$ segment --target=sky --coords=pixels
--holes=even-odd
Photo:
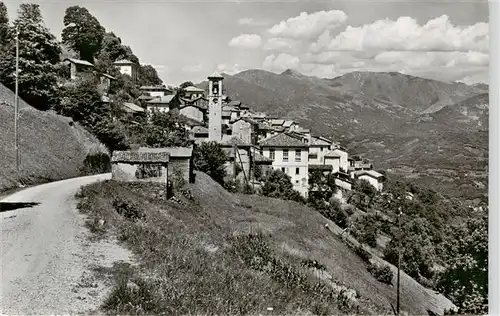
[[[154,65],[165,84],[177,85],[185,81],[199,82],[215,71],[232,74],[249,69],[262,69],[279,73],[289,68],[307,75],[330,78],[354,71],[392,71],[445,81],[459,81],[469,83],[488,82],[489,48],[488,2],[484,0],[469,1],[453,0],[387,0],[383,1],[357,0],[342,1],[284,0],[230,0],[125,1],[99,0],[89,1],[31,0],[39,4],[46,24],[59,39],[63,26],[64,10],[71,5],[79,5],[87,8],[108,31],[113,31],[125,45],[129,45],[142,63]],[[3,0],[9,11],[10,18],[14,19],[21,0]]]

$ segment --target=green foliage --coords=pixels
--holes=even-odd
[[[364,180],[359,180],[354,183],[351,193],[348,199],[348,203],[352,204],[362,210],[366,211],[372,207],[375,198],[377,194],[376,190],[368,181]]]
[[[300,193],[293,189],[293,185],[291,181],[291,177],[285,173],[280,170],[274,170],[269,173],[264,184],[262,188],[262,194],[267,197],[278,198],[286,200],[292,200],[298,202],[305,202],[303,197],[300,194]]]
[[[353,231],[352,232],[353,234],[359,242],[364,243],[368,245],[374,249],[377,245],[377,236],[378,230],[377,223],[372,216],[362,216],[356,220]]]
[[[59,101],[59,97],[57,84],[56,65],[60,60],[61,49],[55,37],[44,24],[42,16],[38,5],[34,4],[21,4],[18,11],[18,17],[14,22],[14,28],[10,29],[6,36],[10,40],[0,51],[0,81],[14,91],[16,64],[15,27],[19,27],[19,95],[29,104],[39,109],[44,110],[56,105]],[[6,25],[1,26],[5,33]]]
[[[91,77],[85,77],[75,82],[75,84],[69,85],[62,89],[62,99],[60,108],[55,109],[61,114],[73,118],[74,121],[82,123],[83,126],[89,127],[94,126],[106,111],[106,106],[102,104],[100,94],[97,87],[97,82],[95,78]]]
[[[132,201],[119,197],[112,200],[112,205],[116,212],[127,219],[132,221],[136,221],[144,219],[145,215],[137,203]]]
[[[2,48],[10,42],[10,34],[9,21],[7,8],[3,2],[0,2],[0,50],[1,52]]]
[[[162,85],[163,83],[162,79],[159,76],[156,70],[153,66],[149,65],[141,65],[139,68],[138,81],[139,85],[144,86],[149,86]]]
[[[417,280],[422,276],[426,278],[432,278],[433,274],[432,268],[436,260],[436,254],[429,222],[423,218],[410,218],[404,215],[400,218],[402,222],[401,227],[401,268],[408,274]],[[398,247],[399,232],[388,244],[384,251],[384,256],[387,261],[395,265],[398,263]]]
[[[153,112],[150,118],[151,119],[150,123],[145,126],[142,132],[142,138],[141,143],[149,147],[155,148],[174,147],[187,147],[191,145],[191,142],[189,138],[189,133],[182,122],[180,120],[179,115],[171,111],[167,113],[161,112]]]
[[[213,179],[222,185],[224,185],[224,177],[226,176],[226,172],[225,163],[228,158],[221,145],[214,141],[209,142],[202,142],[200,146],[195,146],[193,155],[194,157],[194,165],[195,169],[203,172],[209,175]]]
[[[111,172],[111,163],[109,155],[105,153],[96,153],[94,154],[88,154],[85,159],[83,165],[82,169],[80,171],[81,175],[86,175],[99,174]]]
[[[185,89],[185,88],[190,86],[194,86],[194,84],[190,81],[185,81],[187,82],[183,82],[179,87],[181,89]]]
[[[459,308],[459,313],[476,314],[486,314],[488,311],[488,218],[486,213],[479,218],[473,218],[464,223],[452,226],[446,231],[449,236],[445,243],[446,269],[438,281],[438,290],[455,303]]]
[[[71,6],[66,9],[64,19],[64,25],[65,27],[62,32],[62,42],[79,54],[80,58],[93,63],[94,58],[101,48],[101,46],[105,33],[105,29],[101,26],[99,22],[86,8],[78,6]]]
[[[369,263],[368,268],[367,268],[370,273],[371,274],[379,281],[383,283],[390,284],[392,284],[393,277],[393,273],[389,266],[387,265],[379,266],[381,265]]]
[[[332,174],[324,175],[321,170],[313,170],[309,172],[309,178],[308,183],[309,185],[308,202],[314,205],[321,205],[323,200],[325,202],[329,200],[332,196],[336,192],[337,188],[335,184],[335,178]]]
[[[112,62],[116,61],[121,58],[125,56],[127,52],[123,47],[121,39],[112,32],[106,32],[103,36],[100,46],[99,54],[97,54],[97,58],[103,60],[109,60]]]
[[[371,260],[372,255],[361,246],[363,245],[359,245],[354,247],[351,246],[351,247],[354,251],[365,263],[370,264],[371,264],[370,260]]]

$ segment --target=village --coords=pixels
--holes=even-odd
[[[294,189],[306,199],[309,189],[309,174],[314,170],[321,170],[323,174],[334,175],[336,186],[345,190],[351,190],[355,179],[362,179],[367,181],[377,190],[381,192],[385,178],[383,174],[373,170],[373,164],[370,160],[350,156],[345,147],[327,137],[313,134],[309,128],[301,126],[295,121],[252,111],[248,106],[237,100],[231,100],[226,94],[223,75],[215,72],[208,77],[208,91],[192,86],[183,87],[182,93],[172,87],[160,86],[140,86],[142,95],[138,99],[143,106],[128,102],[123,103],[126,112],[139,116],[149,116],[155,112],[163,112],[178,111],[190,133],[192,141],[196,144],[208,141],[214,141],[220,144],[229,158],[226,164],[227,174],[231,177],[254,187],[261,184],[255,177],[255,169],[260,167],[263,172],[272,169],[279,169],[290,176]],[[175,161],[182,161],[186,180],[190,180],[192,148],[164,148],[160,149],[134,148],[133,151],[168,152],[170,165]],[[114,158],[114,178],[124,181],[137,181],[134,168],[125,170],[127,161],[122,154],[120,159]],[[72,81],[95,66],[87,61],[68,58],[64,61],[70,66],[70,77]],[[119,60],[114,63],[121,73],[130,76],[135,82],[138,70],[137,65],[128,60]],[[111,81],[116,78],[106,74],[100,74],[101,90],[103,94],[103,102],[109,102],[106,93]],[[168,168],[172,174],[172,168]]]

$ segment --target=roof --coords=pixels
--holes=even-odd
[[[358,171],[354,172],[355,175],[359,177],[359,176],[366,175],[376,179],[384,178],[384,175],[376,171],[372,170],[360,170],[362,171]]]
[[[259,146],[266,147],[308,147],[308,145],[303,142],[295,137],[292,136],[286,133],[279,133],[261,141]]]
[[[331,145],[332,141],[329,140],[323,137],[319,136],[312,136],[311,139],[311,145],[314,146],[318,146]]]
[[[341,153],[343,153],[347,154],[347,152],[338,148],[328,151],[325,155],[325,157],[330,157],[332,158],[341,157]]]
[[[240,106],[242,102],[237,100],[233,101],[232,101],[228,103],[228,105],[233,106],[239,107]]]
[[[197,134],[207,134],[209,133],[208,128],[207,128],[203,126],[194,126],[192,130],[192,133]]]
[[[285,120],[281,119],[272,119],[271,122],[272,125],[278,125],[280,126],[284,124]]]
[[[283,126],[288,127],[292,126],[292,125],[296,123],[292,120],[286,120],[283,124]]]
[[[222,111],[222,115],[223,117],[226,116],[231,116],[231,111]]]
[[[175,95],[164,95],[166,96],[156,97],[153,99],[146,102],[146,103],[153,104],[158,104],[160,103],[167,104],[169,103],[174,99]]]
[[[269,158],[264,156],[257,152],[255,152],[254,155],[254,161],[257,163],[271,163],[272,165],[273,160]]]
[[[196,126],[202,126],[205,125],[201,122],[197,120],[181,114],[179,114],[179,120],[185,124],[191,127]]]
[[[241,117],[232,122],[232,124],[234,124],[239,121],[242,120],[249,123],[253,125],[260,125],[260,123],[255,121],[255,120],[252,119],[247,117]]]
[[[141,153],[154,153],[163,152],[168,153],[169,157],[172,158],[180,158],[178,157],[188,158],[192,156],[193,147],[176,147],[156,148],[140,147],[138,152]]]
[[[142,86],[138,89],[143,90],[156,90],[171,91],[171,89],[167,88],[168,87],[157,85],[159,86]]]
[[[95,66],[91,63],[87,61],[83,60],[76,59],[72,58],[65,58],[64,61],[68,60],[69,61],[72,63],[77,64],[93,67]]]
[[[225,147],[229,146],[233,146],[235,145],[239,146],[243,146],[247,147],[252,145],[250,144],[245,142],[240,138],[236,136],[224,135],[222,140],[221,145]]]
[[[320,164],[309,164],[308,167],[311,170],[326,170],[328,171],[333,170],[333,166],[332,165]]]
[[[108,74],[104,73],[100,73],[99,75],[113,80],[116,80],[116,78]]]
[[[183,89],[183,90],[187,92],[205,92],[205,90],[203,89],[198,88],[194,86],[189,86]]]
[[[123,104],[124,108],[125,106],[125,111],[130,112],[135,112],[133,113],[141,112],[145,112],[145,110],[141,107],[133,103],[125,102]]]
[[[156,152],[148,152],[126,151],[114,151],[112,155],[112,162],[116,163],[125,162],[134,163],[132,162],[141,163],[169,163],[169,153],[164,150]]]
[[[221,75],[216,71],[213,73],[209,76],[208,75],[208,79],[223,79],[223,76]]]
[[[129,60],[125,59],[121,60],[119,60],[114,62],[113,64],[118,65],[134,64],[135,64],[135,63]]]

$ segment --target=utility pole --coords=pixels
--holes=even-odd
[[[18,89],[19,73],[19,26],[16,26],[16,58],[15,91],[15,132],[14,130],[15,136],[15,147],[16,163],[16,167],[17,177],[19,181],[19,167],[20,163],[19,154],[19,130],[18,132],[19,126],[19,98],[18,93],[19,93]]]
[[[401,207],[399,207],[398,210],[399,211],[398,216],[398,226],[399,230],[398,243],[398,256],[397,277],[397,303],[396,305],[397,315],[400,315],[400,274],[401,254],[401,239],[402,235],[401,228],[401,217],[402,213],[401,211]]]

